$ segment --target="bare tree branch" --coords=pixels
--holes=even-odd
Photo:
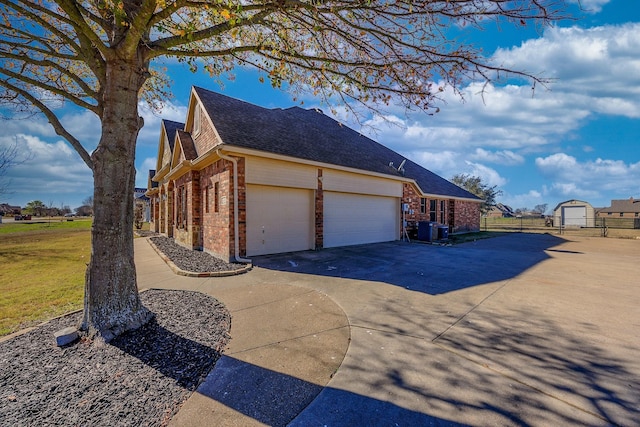
[[[45,115],[57,134],[65,138],[73,147],[78,153],[88,167],[93,170],[93,162],[89,153],[85,150],[80,141],[67,131],[61,123],[55,113],[48,108],[45,103],[29,92],[4,80],[0,80],[0,85],[26,99],[30,103],[41,111]]]

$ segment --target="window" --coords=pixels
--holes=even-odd
[[[435,200],[429,200],[430,209],[429,216],[429,220],[432,222],[436,222],[437,218],[436,213],[437,201]]]
[[[637,218],[640,216],[638,212],[637,212],[633,215]]]
[[[207,186],[205,189],[204,200],[206,201],[204,202],[205,208],[205,213],[209,213],[210,207],[209,208],[210,202],[209,196],[210,190],[210,186]]]
[[[193,134],[196,135],[200,133],[201,127],[201,109],[199,104],[195,105],[194,113]]]
[[[624,216],[624,213],[622,212],[620,212],[619,216],[622,217]]]
[[[445,200],[441,200],[440,203],[440,221],[438,221],[442,224],[445,224]]]
[[[214,212],[219,212],[219,197],[220,199],[219,190],[219,182],[215,182],[214,185]]]
[[[612,216],[612,212],[608,212],[607,214],[608,216]]]
[[[425,214],[426,212],[426,203],[427,199],[425,198],[421,198],[420,201],[420,212],[421,214]]]

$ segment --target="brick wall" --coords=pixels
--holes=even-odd
[[[173,237],[174,227],[175,223],[174,210],[174,184],[172,180],[166,184],[166,199],[163,203],[165,207],[164,222],[165,229],[164,234],[168,237]]]
[[[151,215],[150,222],[150,231],[158,233],[160,230],[160,192],[157,193],[150,196]]]
[[[421,221],[430,221],[430,200],[436,200],[436,208],[435,212],[436,216],[436,222],[446,225],[450,224],[450,216],[448,210],[450,205],[449,199],[443,198],[425,198],[425,210],[423,214],[421,204],[421,194],[413,184],[409,183],[403,183],[403,191],[402,204],[409,204],[409,210],[404,212],[404,217],[407,222],[407,231],[412,238],[415,238],[417,234],[417,223]],[[442,209],[441,201],[445,201],[444,206],[444,215],[441,215]]]
[[[201,244],[204,251],[226,261],[230,260],[233,255],[233,218],[231,206],[232,202],[232,163],[220,159],[200,171],[200,190],[202,202],[200,211],[201,219]],[[209,194],[208,206],[206,198],[207,187]],[[216,186],[219,192],[216,197]]]
[[[202,155],[217,145],[218,145],[218,141],[214,130],[207,118],[206,114],[203,109],[201,116],[200,132],[195,136],[190,128],[189,130],[191,133],[198,155]]]
[[[200,221],[201,217],[201,213],[200,171],[189,171],[182,176],[175,180],[175,187],[176,191],[180,191],[181,187],[185,189],[185,193],[186,215],[183,221],[176,221],[176,225],[174,233],[175,242],[190,249],[201,249],[201,238],[200,234],[201,228]],[[175,219],[177,219],[179,214],[177,210],[178,206],[176,205]],[[178,203],[179,198],[176,194],[173,199]]]
[[[449,226],[451,232],[479,231],[480,227],[480,203],[443,198],[426,198],[425,207],[425,212],[421,213],[421,198],[420,193],[416,187],[410,183],[403,183],[403,195],[402,202],[409,204],[409,212],[405,212],[405,219],[407,222],[407,230],[414,238],[417,228],[417,222],[422,221],[430,221],[430,200],[436,200],[436,222]],[[440,201],[444,201],[444,215],[441,215],[443,205]]]
[[[455,233],[455,232],[478,231],[480,230],[480,219],[481,215],[480,210],[480,203],[471,202],[467,201],[455,200],[454,226],[452,228],[451,232]]]

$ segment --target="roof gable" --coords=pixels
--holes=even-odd
[[[192,160],[197,158],[197,152],[192,138],[190,134],[182,130],[178,129],[175,133],[175,140],[171,163],[171,169],[172,169],[179,165],[183,160]]]
[[[176,131],[185,127],[183,123],[163,119],[161,122],[161,129],[159,145],[157,159],[156,170],[160,170],[167,164],[171,162],[173,156]]]
[[[425,194],[439,195],[480,200],[476,196],[459,187],[388,148],[342,124],[318,111],[294,107],[286,109],[268,109],[197,87],[193,87],[206,113],[224,144],[357,169],[399,177],[413,178]],[[397,168],[404,162],[404,175]]]

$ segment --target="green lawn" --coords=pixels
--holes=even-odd
[[[26,223],[20,222],[0,224],[0,336],[5,335],[56,316],[82,307],[85,269],[90,257],[90,234],[91,220],[77,219],[73,221],[47,220],[42,223]]]

